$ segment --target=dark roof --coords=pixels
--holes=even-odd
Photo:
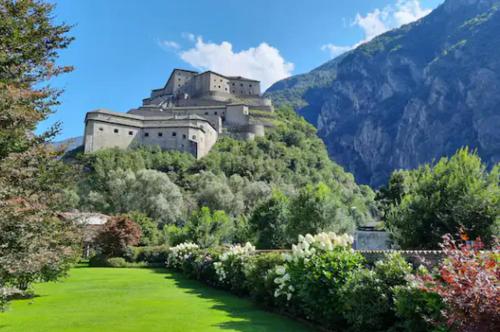
[[[172,72],[172,73],[176,71],[180,71],[193,73],[197,74],[200,72],[196,71],[183,69],[178,68],[174,68]]]

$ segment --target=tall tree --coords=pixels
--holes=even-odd
[[[476,153],[465,148],[460,150],[450,158],[442,158],[436,165],[425,165],[415,170],[402,173],[398,172],[394,174],[388,185],[379,196],[379,200],[383,202],[386,223],[397,243],[404,248],[437,248],[443,235],[463,233],[471,238],[481,237],[486,243],[490,243],[493,236],[498,236],[500,221],[500,165],[495,166],[490,173]]]
[[[39,136],[32,133],[39,122],[46,119],[53,111],[61,91],[53,88],[47,83],[50,78],[69,71],[71,67],[56,65],[59,50],[66,48],[73,39],[67,36],[69,25],[53,23],[53,5],[34,0],[0,0],[0,244],[0,288],[6,285],[14,286],[24,290],[35,280],[52,280],[64,273],[77,252],[78,237],[74,226],[57,218],[57,210],[64,203],[63,188],[72,172],[58,160],[60,154],[43,144],[57,133],[58,124]]]

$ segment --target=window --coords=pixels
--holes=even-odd
[[[240,87],[243,87],[243,83],[240,83]]]
[[[235,86],[235,83],[233,81],[232,86]]]
[[[144,134],[145,137],[149,137],[149,133],[147,132],[145,133]]]
[[[214,115],[217,115],[219,113],[216,111],[215,110]]]
[[[219,84],[218,88],[220,89],[221,87]]]
[[[249,87],[252,87],[252,84],[249,84]]]
[[[209,112],[206,112],[203,114],[208,115],[209,115]]]
[[[196,135],[193,135],[192,138],[194,140],[196,140]]]
[[[175,137],[176,136],[176,132],[173,132],[172,135],[173,136]]]
[[[229,89],[225,88],[225,92],[226,91]]]
[[[158,132],[158,136],[161,137],[163,136],[163,133],[162,132]]]
[[[103,127],[99,127],[99,131],[103,131]]]
[[[114,133],[118,133],[120,131],[118,129],[114,129]]]
[[[186,135],[187,134],[183,134],[182,138],[185,139],[187,138]]]
[[[222,78],[221,80],[220,78],[220,82],[223,82]]]
[[[129,131],[128,133],[129,135],[133,135],[133,131]]]

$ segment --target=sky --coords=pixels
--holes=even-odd
[[[85,113],[100,108],[121,112],[140,106],[143,99],[149,96],[151,90],[163,87],[174,67],[200,71],[211,70],[228,75],[238,75],[260,80],[263,91],[274,82],[292,75],[308,72],[336,56],[365,42],[386,31],[419,19],[441,4],[442,0],[189,0],[50,0],[56,4],[54,22],[64,22],[73,26],[70,35],[76,39],[67,49],[60,52],[59,64],[75,66],[75,70],[56,79],[50,84],[65,90],[55,113],[38,127],[40,133],[56,121],[62,122],[62,131],[57,140],[83,135]]]

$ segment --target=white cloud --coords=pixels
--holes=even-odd
[[[264,42],[256,47],[252,47],[248,49],[235,52],[230,42],[224,41],[219,44],[211,42],[204,42],[202,37],[197,37],[194,47],[179,52],[180,58],[192,66],[201,70],[211,70],[226,75],[237,75],[259,80],[261,81],[261,87],[264,91],[273,83],[279,80],[290,76],[294,68],[293,63],[287,62],[281,55],[279,50]]]
[[[340,46],[332,44],[324,44],[326,45],[322,45],[321,50],[324,51],[328,51],[330,54],[332,58],[333,58],[346,52],[352,49],[352,47],[350,46]]]
[[[396,20],[396,24],[399,26],[410,23],[419,19],[429,14],[432,10],[428,8],[422,8],[420,2],[416,0],[405,1],[399,0],[397,5],[397,9],[394,13],[394,19]]]
[[[159,46],[166,50],[176,50],[180,49],[180,45],[177,42],[173,41],[166,40],[162,40],[158,42]]]
[[[432,10],[428,8],[422,8],[420,0],[397,0],[394,5],[389,5],[381,9],[377,9],[364,15],[357,14],[351,26],[356,26],[362,29],[365,38],[351,46],[344,46],[333,44],[325,44],[320,48],[330,52],[331,57],[335,57],[343,53],[371,40],[377,36],[387,31],[415,21],[429,14]]]

